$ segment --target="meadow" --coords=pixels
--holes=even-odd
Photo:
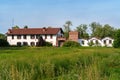
[[[32,47],[12,47],[10,48],[0,48],[0,80],[120,80],[120,49],[110,48],[92,47],[87,48],[89,47],[83,48],[84,47],[76,48],[66,48],[48,47],[38,47],[40,48]]]

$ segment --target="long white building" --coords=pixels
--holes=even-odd
[[[63,43],[61,42],[64,42],[65,38],[63,38],[63,32],[62,28],[24,28],[22,29],[9,29],[7,33],[7,41],[8,41],[10,45],[22,45],[20,46],[25,45],[32,46],[36,46],[38,41],[39,36],[42,36],[43,40],[47,41],[48,42],[52,43],[53,46],[59,46]]]
[[[92,43],[92,46],[100,46],[104,47],[104,46],[108,47],[112,47],[114,41],[115,40],[109,37],[106,37],[102,39],[99,39],[94,37],[87,40],[85,39],[78,39],[78,43],[79,42],[81,46],[90,46],[90,43]]]

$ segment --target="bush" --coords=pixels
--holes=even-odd
[[[120,47],[118,43],[120,42],[118,40],[114,40],[113,45],[114,48],[119,48]]]
[[[45,46],[49,47],[52,46],[52,43],[48,42],[45,42]]]
[[[117,29],[115,36],[113,46],[115,48],[120,48],[120,28],[118,31]]]
[[[0,39],[6,39],[6,38],[5,34],[0,33]]]
[[[6,41],[8,40],[0,39],[0,47],[8,47],[9,45],[10,44]]]
[[[44,40],[42,40],[44,39],[40,36],[38,40],[38,42],[36,46],[38,47],[45,46],[49,47],[53,45],[51,44],[53,43],[47,42]]]
[[[93,46],[94,45],[93,41],[91,41],[87,44],[90,46]]]
[[[63,47],[80,47],[80,44],[78,42],[72,41],[66,41],[63,45]]]

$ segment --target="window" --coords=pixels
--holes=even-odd
[[[35,42],[31,42],[31,46],[35,46]]]
[[[104,44],[106,44],[106,40],[104,40]]]
[[[21,46],[21,42],[17,42],[17,46]]]
[[[45,35],[45,39],[47,39],[47,35]]]
[[[50,35],[50,39],[54,38],[53,37],[53,35]]]
[[[93,40],[92,39],[89,43],[90,46],[93,46],[94,44]]]
[[[84,41],[82,41],[83,46],[84,45]]]
[[[112,42],[112,40],[109,40],[110,45]]]
[[[27,39],[26,35],[23,35],[23,39]]]
[[[21,35],[19,35],[18,34],[17,39],[21,39]]]
[[[36,35],[36,39],[39,39],[40,35]]]
[[[39,46],[39,42],[36,42],[36,46]]]
[[[35,36],[33,35],[31,35],[31,39],[35,39]]]
[[[14,35],[12,35],[12,39],[14,39]]]
[[[97,45],[99,43],[97,39],[95,42]]]
[[[23,46],[28,46],[28,43],[27,42],[23,42]]]

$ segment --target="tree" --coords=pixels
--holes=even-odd
[[[80,34],[79,33],[79,38],[84,38],[88,39],[89,38],[89,34],[87,32],[87,28],[88,28],[86,24],[82,24],[77,27],[76,28],[76,32],[77,30]]]
[[[69,33],[71,29],[70,30],[70,26],[72,26],[72,22],[70,21],[66,21],[64,27],[64,35],[67,39],[69,37]]]
[[[103,27],[101,24],[94,22],[90,24],[92,33],[91,36],[94,37],[100,38],[109,37],[114,38],[114,35],[116,30],[108,24],[105,24]],[[111,35],[111,33],[112,33],[112,34]]]
[[[115,48],[120,48],[120,29],[118,29],[115,34],[113,46]]]
[[[19,29],[19,26],[15,25],[17,26],[12,27],[12,29]]]
[[[63,45],[63,47],[80,47],[81,46],[78,42],[72,41],[66,41]]]
[[[97,31],[96,30],[99,26],[99,28],[102,27],[99,23],[95,22],[92,22],[90,25],[92,33],[91,35],[92,37],[96,37],[96,33]]]
[[[93,34],[92,33],[92,37],[102,38],[103,34],[103,30],[102,26],[97,26]]]
[[[97,26],[97,23],[96,22],[92,22],[90,25],[92,33],[93,35]]]
[[[24,28],[27,29],[28,27],[29,26],[25,25]]]
[[[44,40],[43,40],[42,36],[39,36],[38,41],[36,46],[39,47],[47,46],[48,47],[52,46],[52,43],[48,42],[47,42]]]
[[[70,27],[71,25],[72,27],[72,22],[70,21],[66,21],[65,25],[64,26],[65,28],[65,32],[69,32],[71,30]]]
[[[10,44],[6,41],[8,40],[0,39],[0,47],[8,47],[9,45]]]
[[[114,38],[115,33],[115,29],[108,24],[105,24],[103,28],[103,34],[104,32],[103,37],[109,37],[107,36]],[[112,34],[111,35],[111,33],[112,33]]]
[[[45,44],[45,42],[42,37],[43,36],[39,36],[37,45],[38,47],[46,45]]]
[[[4,34],[0,33],[0,39],[4,39],[5,41],[6,37]]]
[[[87,44],[90,46],[93,46],[94,45],[93,41],[91,41]]]

